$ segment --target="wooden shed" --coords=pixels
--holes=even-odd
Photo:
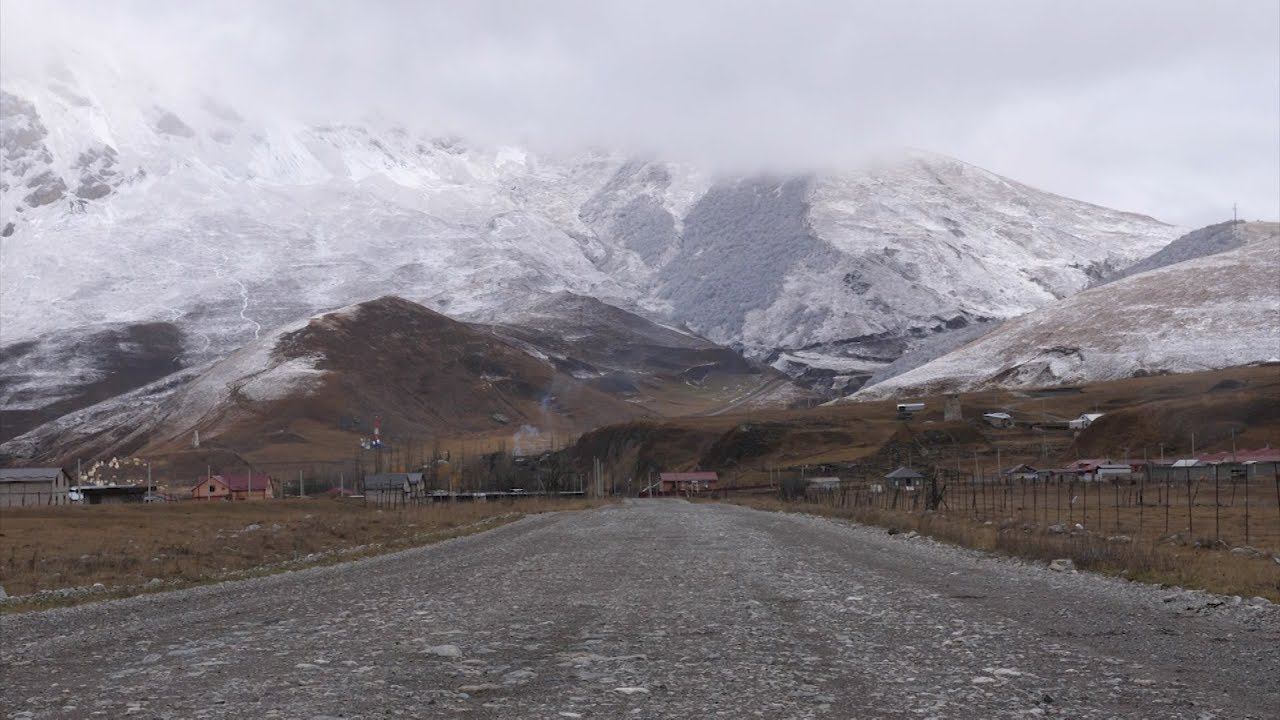
[[[0,507],[13,507],[65,505],[69,503],[68,493],[70,485],[69,475],[60,467],[44,467],[42,468],[8,468],[0,469]]]
[[[378,473],[365,476],[363,488],[366,503],[387,506],[401,506],[420,501],[425,495],[425,490],[422,473]]]

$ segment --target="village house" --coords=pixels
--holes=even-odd
[[[1280,450],[1265,448],[1256,450],[1227,451],[1199,456],[1199,460],[1214,467],[1221,477],[1228,477],[1252,480],[1260,478],[1275,479],[1280,468]]]
[[[910,491],[918,490],[923,484],[924,476],[914,469],[902,466],[884,476],[888,488]]]
[[[0,469],[0,507],[46,506],[55,505],[65,505],[69,503],[70,478],[62,468],[54,467],[44,468],[10,468]]]
[[[1007,480],[1038,480],[1040,473],[1036,468],[1024,463],[1012,467],[1001,471],[1001,476]]]
[[[667,494],[687,495],[716,489],[718,481],[718,475],[714,472],[665,472],[659,474],[659,493]]]
[[[1076,430],[1082,430],[1087,428],[1100,418],[1104,416],[1104,413],[1085,413],[1073,420],[1069,421],[1068,425],[1069,429]]]
[[[1245,449],[1202,454],[1194,457],[1181,458],[1171,461],[1152,463],[1149,478],[1154,481],[1187,482],[1218,479],[1223,480],[1242,480],[1246,478],[1251,481],[1259,478],[1274,479],[1280,466],[1280,450],[1266,448],[1253,450]]]
[[[196,500],[266,500],[274,497],[274,480],[271,476],[260,473],[250,473],[248,474],[232,474],[207,476],[191,489],[192,498]]]
[[[1071,479],[1083,481],[1096,481],[1132,477],[1133,467],[1127,462],[1120,462],[1107,458],[1088,458],[1077,460],[1063,468],[1046,471],[1050,479]]]

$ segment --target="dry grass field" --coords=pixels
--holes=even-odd
[[[1052,534],[1038,528],[1026,528],[1014,522],[988,523],[960,513],[921,513],[872,507],[840,507],[827,503],[785,502],[775,497],[756,495],[733,497],[729,502],[766,510],[806,513],[855,521],[905,532],[912,531],[952,544],[1035,560],[1047,561],[1059,558],[1071,558],[1078,568],[1120,576],[1133,580],[1200,589],[1248,598],[1258,595],[1280,603],[1280,566],[1269,557],[1252,558],[1190,545],[1162,543],[1110,543],[1105,536],[1090,533]]]
[[[6,509],[0,516],[0,583],[9,595],[24,595],[40,591],[102,583],[109,587],[139,587],[154,579],[181,584],[204,582],[299,559],[324,562],[386,552],[486,528],[531,513],[579,509],[599,503],[591,501],[530,498],[526,500],[431,504],[401,509],[378,509],[356,500],[298,499],[258,502],[197,502]]]

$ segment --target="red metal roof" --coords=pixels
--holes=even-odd
[[[660,474],[660,480],[666,482],[714,482],[718,480],[718,474],[714,472],[665,472]]]
[[[252,476],[245,474],[215,475],[211,478],[218,481],[234,492],[244,492],[250,490],[250,479],[252,479],[252,491],[258,491],[267,489],[271,481],[270,476],[262,473],[253,473]],[[209,478],[202,478],[202,483]]]
[[[1227,451],[1216,453],[1199,455],[1198,459],[1207,463],[1233,462],[1233,456],[1235,462],[1280,462],[1280,450],[1276,449],[1265,448],[1254,450],[1241,449],[1235,452]]]

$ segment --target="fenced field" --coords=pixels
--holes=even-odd
[[[1097,480],[979,477],[951,472],[897,487],[881,479],[848,479],[831,488],[804,487],[803,495],[812,502],[846,508],[866,507],[912,513],[927,511],[968,518],[980,522],[1006,523],[1053,532],[1082,531],[1137,543],[1182,542],[1208,547],[1250,547],[1280,553],[1280,480],[1274,475],[1239,477],[1204,477],[1149,479],[1143,475]]]

